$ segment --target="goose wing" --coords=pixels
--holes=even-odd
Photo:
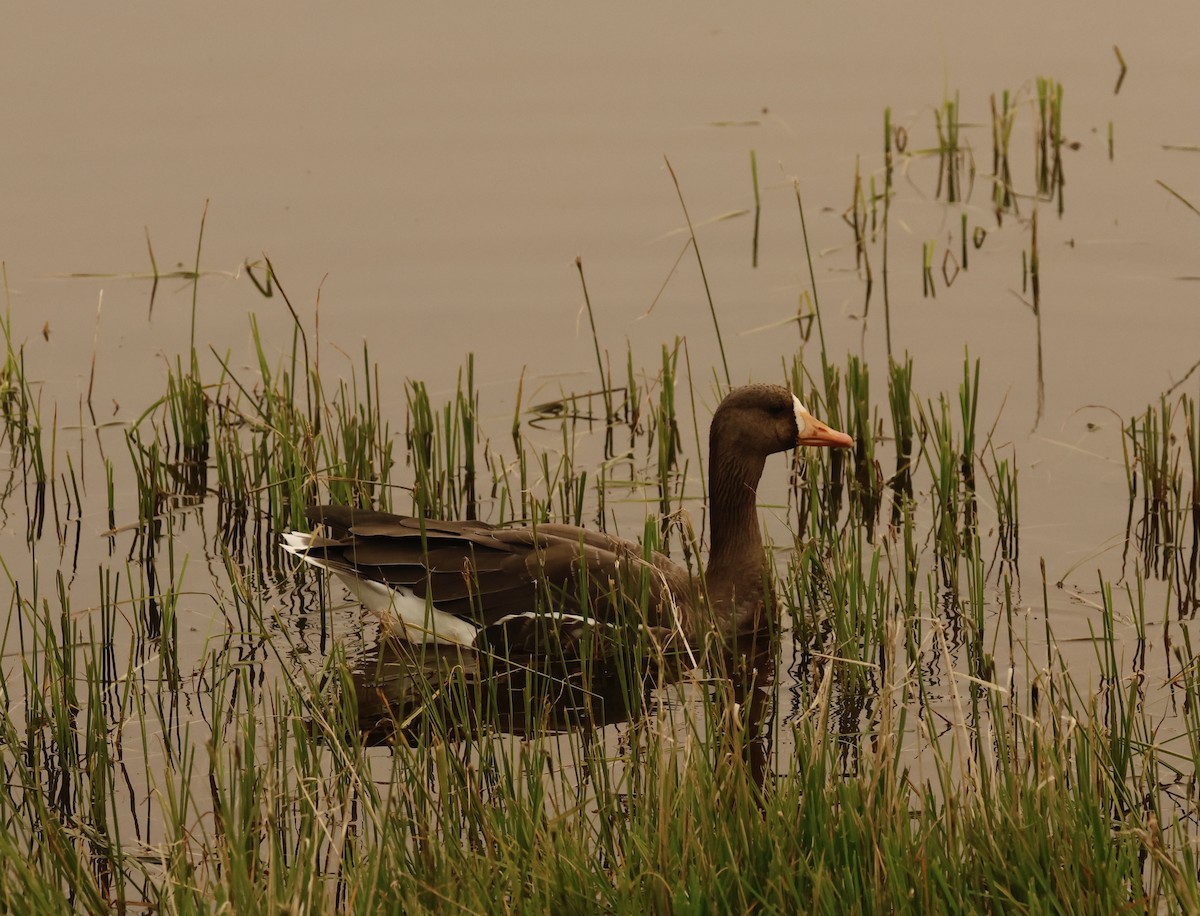
[[[676,604],[691,601],[688,573],[660,554],[646,561],[639,544],[574,526],[551,524],[503,528],[476,521],[433,521],[341,506],[313,506],[306,512],[308,519],[326,531],[312,536],[307,546],[307,557],[343,576],[353,576],[409,591],[438,609],[487,630],[500,625],[512,631],[513,625],[546,616],[578,622],[633,623],[674,629]]]

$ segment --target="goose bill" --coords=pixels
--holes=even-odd
[[[798,445],[805,446],[852,448],[855,443],[853,438],[846,434],[836,430],[804,411],[802,415],[804,422],[802,430],[798,438]]]

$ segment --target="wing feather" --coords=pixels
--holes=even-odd
[[[523,527],[499,527],[476,521],[432,521],[342,506],[313,506],[305,513],[312,523],[324,526],[325,533],[312,535],[307,552],[335,571],[410,589],[419,597],[431,599],[436,608],[486,628],[507,617],[548,613],[586,620],[672,626],[675,603],[691,600],[689,575],[670,559],[656,554],[647,563],[639,544],[575,526],[552,524]]]

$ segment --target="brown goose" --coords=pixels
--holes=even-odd
[[[411,641],[476,646],[542,646],[548,626],[560,642],[577,643],[587,629],[602,630],[628,624],[697,642],[714,628],[726,638],[758,629],[774,610],[756,506],[756,490],[768,455],[802,445],[850,448],[854,439],[815,419],[787,388],[759,384],[733,390],[718,407],[711,422],[709,469],[710,554],[705,576],[694,581],[684,568],[657,552],[648,555],[634,542],[570,525],[493,526],[479,521],[433,521],[341,506],[312,506],[305,516],[324,531],[284,533],[283,548],[311,564],[334,573],[366,608],[382,615],[385,625]]]

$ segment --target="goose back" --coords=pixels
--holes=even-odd
[[[589,624],[643,626],[660,632],[661,637],[679,630],[694,598],[688,573],[659,553],[646,560],[638,544],[602,533],[563,524],[505,527],[477,521],[435,521],[343,506],[310,506],[305,516],[326,533],[307,535],[301,555],[312,564],[332,571],[360,597],[362,582],[378,583],[466,624],[470,630],[431,626],[436,641],[498,644],[521,648],[543,636],[546,623],[553,624],[558,641],[578,641]],[[388,595],[385,602],[396,605],[396,595]],[[447,619],[430,617],[431,624]]]

